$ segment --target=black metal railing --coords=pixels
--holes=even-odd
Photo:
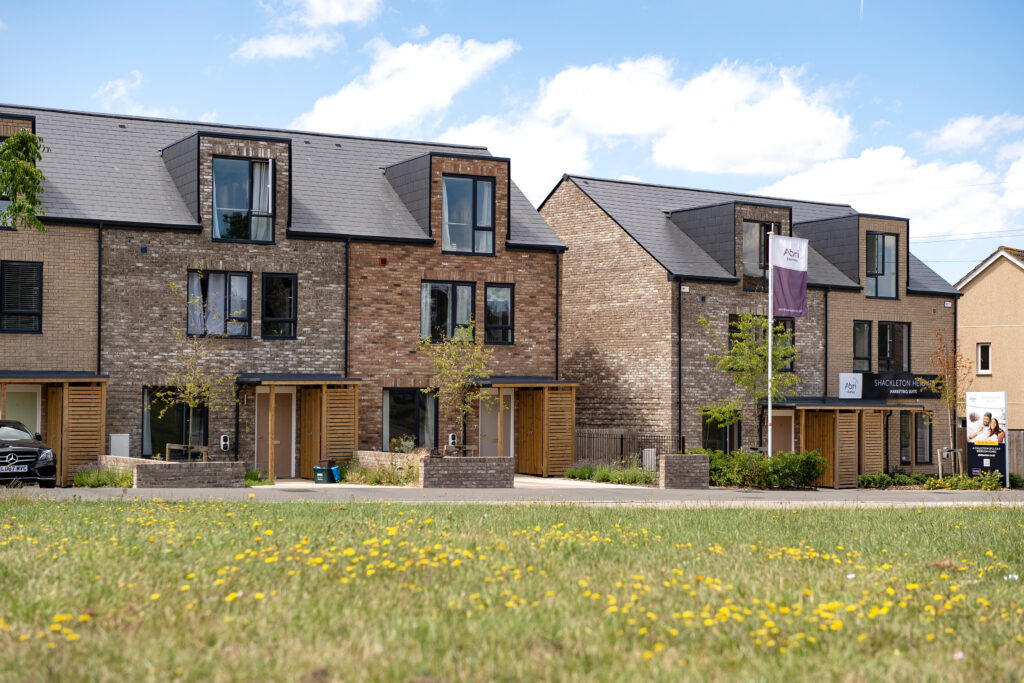
[[[576,451],[575,464],[603,465],[617,467],[640,466],[649,469],[657,469],[657,455],[685,451],[685,438],[664,434],[598,429],[576,429]],[[655,457],[651,460],[652,450]],[[645,463],[645,451],[647,456]]]

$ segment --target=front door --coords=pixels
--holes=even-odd
[[[5,419],[16,420],[23,423],[33,435],[42,432],[41,417],[41,386],[35,385],[7,384]]]
[[[293,476],[293,460],[292,456],[294,444],[293,423],[293,393],[277,390],[275,396],[273,445],[275,478],[285,478]],[[256,411],[256,466],[262,473],[268,473],[268,448],[270,419],[269,410],[270,398],[268,393],[258,393]]]
[[[793,415],[789,414],[776,414],[772,416],[773,435],[773,456],[783,452],[789,452],[794,450],[793,443]]]
[[[513,413],[514,397],[514,389],[503,389],[499,395],[501,400],[500,411],[499,406],[498,396],[488,405],[484,406],[480,412],[480,428],[479,453],[481,457],[514,457],[513,447],[514,441],[512,430],[514,423]]]
[[[544,409],[543,390],[526,389],[516,392],[519,416],[518,421],[518,427],[517,472],[544,476],[543,457],[543,431]]]
[[[807,411],[804,420],[804,428],[806,432],[804,439],[804,446],[806,450],[817,450],[826,460],[827,466],[825,472],[814,484],[820,487],[836,487],[836,451],[835,447],[836,427],[835,413],[831,411]]]

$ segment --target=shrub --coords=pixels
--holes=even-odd
[[[728,486],[770,488],[784,487],[801,488],[811,487],[826,469],[826,461],[817,451],[801,452],[783,452],[770,459],[763,453],[736,451],[728,455],[720,451],[701,449],[691,449],[687,453],[705,453],[709,456],[710,474],[710,484],[716,486]]]
[[[911,486],[915,484],[914,479],[909,475],[898,472],[892,475],[892,485],[897,486]]]
[[[593,478],[595,468],[591,465],[587,464],[588,465],[581,465],[568,468],[563,475],[567,478],[584,480],[588,480]]]
[[[371,485],[398,486],[406,486],[418,480],[418,468],[414,466],[400,466],[392,464],[387,464],[376,467],[355,467],[348,469],[342,469],[342,481],[349,483]]]
[[[932,490],[979,490],[994,491],[1002,488],[1004,479],[1002,474],[997,472],[989,472],[976,477],[969,477],[961,474],[941,479],[930,477],[925,484],[926,488]]]
[[[884,489],[894,485],[895,480],[894,477],[905,477],[905,475],[901,475],[897,473],[891,476],[883,472],[872,474],[858,476],[858,486],[862,488],[871,488]]]
[[[611,467],[605,466],[599,466],[594,469],[593,476],[593,480],[599,482],[611,482],[614,475],[614,471]]]
[[[646,470],[640,467],[633,466],[625,469],[612,471],[611,482],[618,484],[641,484],[645,485],[654,483],[656,476],[654,472]]]
[[[97,467],[80,470],[73,475],[73,486],[94,488],[103,487],[114,487],[129,488],[133,486],[133,476],[131,470],[126,469]]]
[[[273,482],[265,478],[262,472],[256,469],[246,469],[244,480],[245,487],[268,485],[274,484]]]
[[[1017,474],[1010,474],[1009,476],[1010,488],[1017,489],[1024,488],[1024,476]]]

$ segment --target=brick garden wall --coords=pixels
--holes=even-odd
[[[129,469],[133,470],[134,488],[239,488],[244,487],[245,464],[240,462],[166,462],[137,458],[102,455],[98,457],[98,464],[103,467]]]
[[[514,459],[509,457],[448,457],[440,458],[428,457],[421,460],[419,483],[422,488],[512,488],[514,483]]]
[[[659,488],[680,489],[709,488],[709,457],[705,454],[659,454]]]

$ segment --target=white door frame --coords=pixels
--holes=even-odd
[[[292,395],[292,401],[291,422],[292,428],[291,453],[290,462],[291,466],[289,478],[295,478],[296,435],[296,404],[297,394],[296,387],[291,386],[289,387],[275,387],[275,394],[288,394]],[[254,402],[254,421],[256,428],[254,432],[254,438],[253,467],[258,469],[258,398]],[[256,394],[269,394],[269,387],[256,386]],[[273,444],[268,444],[268,458],[273,457],[272,448]]]
[[[503,437],[507,437],[509,445],[507,454],[503,444],[500,449],[503,456],[515,458],[515,426],[514,415],[515,405],[515,388],[495,388],[488,391],[492,394],[497,392],[498,400],[498,414],[497,419],[500,424],[503,418],[503,401],[505,396],[510,397],[509,420],[509,430],[505,430],[503,424],[499,430]],[[481,414],[478,423],[478,444],[483,445],[483,420]]]
[[[42,384],[31,384],[9,383],[7,386],[7,393],[25,393],[34,392],[36,395],[36,427],[33,434],[43,432],[41,409]],[[5,419],[11,419],[6,414]]]

